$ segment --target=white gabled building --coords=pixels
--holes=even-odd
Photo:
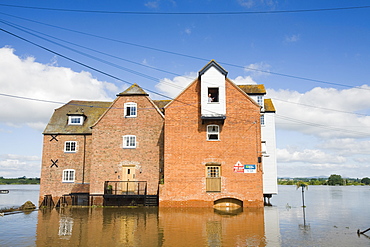
[[[263,188],[264,198],[268,199],[277,194],[278,193],[277,178],[277,170],[276,147],[275,120],[275,108],[273,104],[271,99],[265,99],[266,91],[263,85],[238,85],[244,91],[254,100],[261,106],[261,137],[262,153],[263,175]]]

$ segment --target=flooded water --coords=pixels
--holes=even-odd
[[[306,208],[301,207],[302,203],[301,190],[296,190],[295,186],[279,186],[279,195],[270,200],[274,206],[257,209],[245,209],[233,212],[199,208],[184,208],[180,209],[162,208],[73,208],[34,211],[28,214],[22,213],[0,217],[0,246],[178,246],[370,246],[370,238],[365,235],[357,236],[357,229],[365,230],[370,227],[370,186],[333,187],[329,186],[311,186],[304,192]],[[38,191],[26,186],[21,193],[20,204],[27,200],[38,199]],[[7,195],[0,195],[0,206],[17,203],[12,191]]]

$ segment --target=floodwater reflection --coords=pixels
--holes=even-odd
[[[36,246],[87,246],[266,246],[266,238],[264,212],[264,208],[254,209],[242,209],[238,211],[217,210],[210,208],[63,208],[65,209],[40,210],[38,216]]]

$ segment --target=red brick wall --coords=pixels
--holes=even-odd
[[[122,181],[122,169],[123,165],[135,165],[136,181],[147,181],[148,185],[148,194],[157,194],[160,175],[160,168],[163,167],[163,129],[164,119],[151,102],[147,96],[121,96],[116,99],[112,106],[101,119],[93,128],[93,133],[92,152],[93,150],[91,173],[91,193],[103,193],[105,181]],[[133,102],[137,103],[137,117],[133,118],[124,118],[124,103]],[[123,149],[123,135],[136,135],[137,147],[134,149]]]
[[[194,83],[166,108],[165,135],[165,174],[164,184],[161,188],[160,199],[160,206],[179,206],[188,204],[202,206],[211,206],[216,199],[231,197],[243,201],[243,206],[263,207],[262,176],[261,165],[258,164],[258,172],[253,174],[233,173],[233,166],[239,161],[243,164],[257,164],[261,151],[260,142],[261,138],[260,127],[260,108],[253,103],[230,82],[226,80],[226,95],[227,99],[226,118],[223,125],[220,125],[220,141],[207,141],[206,134],[206,126],[218,122],[207,122],[202,124],[200,113],[200,85],[198,81]],[[206,193],[206,168],[205,164],[211,162],[221,163],[221,192],[211,193]]]
[[[43,151],[41,172],[40,191],[40,203],[45,195],[51,194],[55,204],[60,196],[71,193],[73,188],[76,184],[89,183],[89,175],[90,177],[89,169],[91,162],[91,135],[59,135],[55,138],[59,141],[54,140],[50,141],[52,139],[51,135],[44,135],[43,146]],[[70,183],[62,182],[62,174],[65,169],[75,169],[75,179],[74,183]],[[64,152],[64,146],[66,141],[77,141],[77,152],[73,153],[68,153]],[[53,167],[51,160],[58,161]],[[86,144],[86,152],[85,149],[85,142]]]

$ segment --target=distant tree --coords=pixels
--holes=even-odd
[[[328,179],[328,180],[327,184],[330,185],[343,185],[344,183],[343,179],[342,179],[341,175],[332,174]]]
[[[367,185],[369,185],[370,183],[370,178],[366,177],[361,179],[361,183],[363,183]]]

